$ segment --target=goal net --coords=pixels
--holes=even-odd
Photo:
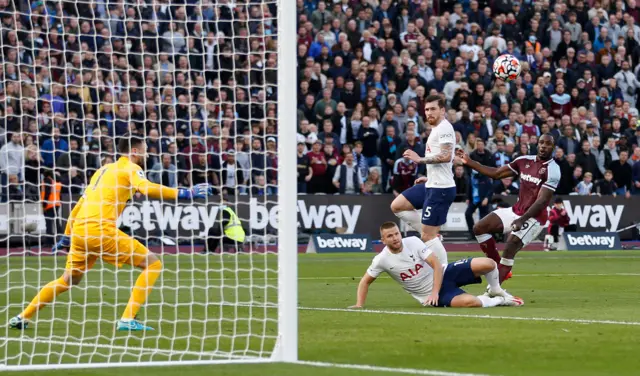
[[[1,40],[0,95],[0,169],[0,370],[235,362],[297,361],[297,228],[296,191],[294,170],[296,101],[295,2],[279,0],[119,1],[77,0],[62,1],[0,0]],[[165,200],[133,193],[115,225],[161,259],[163,269],[135,319],[154,331],[118,331],[118,324],[143,271],[123,256],[132,251],[119,240],[114,242],[103,223],[97,263],[85,261],[82,281],[60,293],[60,279],[67,265],[67,250],[52,251],[64,233],[68,217],[85,190],[95,187],[97,174],[107,163],[119,163],[118,142],[131,133],[145,138],[148,150],[142,178],[177,189],[207,182],[215,187],[213,195],[203,199]],[[13,328],[9,321],[28,310],[33,298],[43,296],[44,286],[51,286],[52,302],[36,310],[24,331]],[[244,232],[244,241],[228,231],[236,214]],[[103,200],[99,220],[109,220],[108,203]],[[102,258],[117,253],[117,261]]]

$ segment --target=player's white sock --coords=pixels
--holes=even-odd
[[[476,297],[482,302],[482,307],[484,308],[488,308],[498,306],[504,303],[505,302],[505,298],[501,296],[491,297],[490,297],[486,295],[481,295]]]
[[[432,251],[440,261],[443,264],[448,264],[447,254],[446,250],[441,241],[440,237],[437,236],[424,244]]]
[[[501,287],[499,281],[499,272],[497,268],[497,267],[488,273],[484,275],[489,285],[490,290],[494,291],[501,290]]]
[[[502,257],[504,258],[501,258],[500,264],[507,266],[512,266],[514,265],[514,261],[513,259],[509,259]]]
[[[408,210],[406,211],[402,211],[395,213],[395,215],[410,226],[414,230],[420,234],[422,230],[421,215],[421,210]]]

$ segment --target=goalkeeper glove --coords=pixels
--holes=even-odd
[[[55,253],[60,250],[63,249],[68,249],[70,246],[70,237],[66,235],[63,235],[60,240],[56,243],[52,249],[52,252]]]
[[[209,196],[213,195],[213,187],[205,183],[195,185],[195,186],[190,189],[180,188],[178,191],[178,199],[200,199]]]

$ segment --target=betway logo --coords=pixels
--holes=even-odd
[[[318,229],[322,228],[333,229],[347,227],[346,233],[353,233],[357,224],[362,205],[315,205],[307,206],[304,200],[297,200],[297,209],[299,216],[298,227],[306,229]],[[278,205],[274,206],[269,209],[263,205],[259,205],[256,199],[252,199],[250,203],[251,213],[251,228],[258,230],[264,229],[268,225],[274,228],[278,228],[277,221]]]
[[[600,236],[588,235],[572,236],[571,234],[567,234],[567,239],[572,246],[580,245],[581,246],[605,246],[609,248],[613,248],[615,243],[615,236]]]
[[[533,183],[537,185],[539,185],[542,181],[540,178],[534,177],[528,174],[521,174],[520,177],[522,180]]]
[[[175,206],[171,205],[163,205],[158,201],[145,201],[138,205],[127,206],[118,220],[118,226],[125,225],[135,231],[142,228],[147,231],[160,230],[174,230],[194,231],[198,232],[198,236],[205,236],[214,224],[220,207],[216,205],[195,205],[183,204]],[[328,229],[345,228],[347,233],[353,233],[358,221],[361,205],[313,205],[307,206],[303,200],[297,200],[297,209],[299,216],[298,226],[305,229],[324,228]],[[250,211],[249,224],[252,230],[262,230],[269,226],[277,230],[278,205],[268,208],[256,199],[251,199],[249,203]],[[237,214],[242,217],[242,212]]]
[[[572,207],[569,200],[564,200],[564,206],[570,219],[570,224],[574,224],[581,228],[591,227],[598,229],[605,229],[610,232],[616,231],[620,222],[624,208],[624,205],[577,205]]]
[[[197,206],[193,205],[163,206],[161,202],[157,201],[143,201],[140,206],[134,205],[127,206],[118,220],[117,226],[124,225],[135,231],[141,228],[147,231],[160,230],[175,230],[182,229],[186,231],[199,231],[198,236],[206,236],[209,230],[214,224],[219,210],[219,206],[205,206],[201,205]],[[204,230],[200,232],[202,223],[204,226]]]
[[[366,250],[367,242],[367,238],[343,238],[338,236],[333,238],[328,239],[324,239],[319,237],[317,238],[318,246],[322,248],[357,248],[363,251]]]

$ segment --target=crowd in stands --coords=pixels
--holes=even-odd
[[[483,164],[501,166],[521,155],[536,153],[537,138],[550,132],[558,143],[555,157],[563,173],[557,194],[632,195],[640,192],[640,133],[637,96],[640,89],[640,9],[635,0],[516,1],[512,0],[297,0],[298,191],[313,194],[399,194],[426,170],[401,157],[404,150],[411,149],[422,155],[430,129],[423,116],[424,98],[433,93],[444,96],[459,145]],[[147,136],[150,156],[146,166],[149,180],[174,187],[209,182],[224,194],[276,194],[277,171],[277,15],[276,0],[196,0],[192,1],[144,0],[135,2],[0,0],[0,178],[3,201],[10,197],[40,196],[43,182],[60,182],[66,193],[80,193],[98,167],[117,158],[114,146],[127,133]],[[519,182],[508,179],[495,182],[459,167],[454,170],[461,200],[483,207],[488,196],[517,194]],[[495,82],[491,69],[494,59],[505,52],[522,60],[522,74],[513,83]]]
[[[128,2],[80,1],[0,0],[0,173],[3,200],[37,197],[46,194],[42,184],[62,184],[64,193],[80,193],[98,168],[118,158],[115,147],[119,138],[129,134],[146,135],[149,157],[145,166],[150,180],[174,187],[208,182],[224,193],[252,193],[259,196],[275,192],[277,163],[276,144],[277,54],[276,1],[181,1],[152,0]]]
[[[474,159],[486,165],[501,166],[522,155],[536,154],[538,137],[544,133],[553,134],[557,145],[555,158],[563,173],[557,194],[580,194],[623,195],[640,194],[640,132],[637,103],[640,50],[640,9],[635,0],[617,1],[483,1],[361,0],[310,1],[298,0],[298,143],[298,188],[301,193],[399,193],[410,186],[425,169],[403,158],[402,153],[408,148],[424,155],[424,145],[431,130],[424,120],[424,99],[431,94],[441,94],[447,101],[447,118],[457,131],[457,143]],[[509,178],[496,182],[458,166],[454,171],[460,199],[482,209],[493,195],[518,194],[518,182]],[[523,63],[520,78],[508,83],[496,82],[491,72],[494,59],[504,53],[517,57]]]

